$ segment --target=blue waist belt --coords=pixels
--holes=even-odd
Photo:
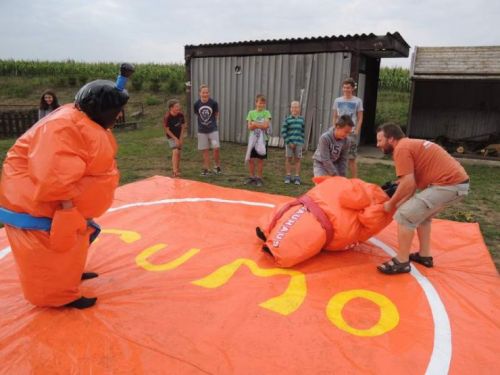
[[[30,230],[35,230],[50,231],[52,222],[52,218],[42,217],[35,217],[25,213],[20,213],[16,212],[0,207],[0,222],[11,226],[19,229]],[[87,220],[88,226],[94,228],[94,232],[90,236],[90,244],[96,239],[99,234],[101,230],[100,226],[96,222],[92,220]]]

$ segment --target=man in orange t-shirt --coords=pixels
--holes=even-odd
[[[396,210],[394,218],[398,225],[398,235],[399,249],[397,255],[389,261],[378,266],[378,270],[386,274],[395,274],[411,272],[410,260],[421,264],[427,267],[433,267],[430,245],[431,221],[433,216],[448,206],[464,198],[469,193],[469,177],[463,167],[441,147],[429,141],[424,140],[407,138],[399,126],[391,123],[387,123],[380,126],[377,131],[377,146],[386,154],[393,153],[393,157],[398,181],[398,188],[390,200],[383,205],[387,213]],[[421,248],[418,252],[410,254],[410,248],[416,228]],[[415,194],[417,189],[421,191]]]

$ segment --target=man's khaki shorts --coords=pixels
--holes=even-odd
[[[469,192],[469,182],[460,184],[447,186],[442,186],[432,185],[418,193],[400,206],[397,210],[394,216],[394,220],[400,224],[412,229],[416,228],[421,224],[430,219],[445,208],[463,199]]]

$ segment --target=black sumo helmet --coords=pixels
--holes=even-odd
[[[94,121],[106,129],[111,127],[116,123],[116,118],[123,107],[127,103],[129,96],[126,90],[118,90],[114,82],[106,80],[95,80],[84,85],[77,93],[75,99],[75,106],[85,113]]]

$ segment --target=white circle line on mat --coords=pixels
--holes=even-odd
[[[438,293],[428,278],[422,275],[416,267],[411,267],[410,275],[414,277],[426,296],[429,303],[434,324],[434,343],[429,363],[426,370],[426,374],[430,375],[439,374],[448,374],[450,366],[452,351],[451,328],[449,318],[445,307]],[[377,238],[373,237],[367,241],[381,249],[390,256],[393,257],[397,254],[392,248]]]

